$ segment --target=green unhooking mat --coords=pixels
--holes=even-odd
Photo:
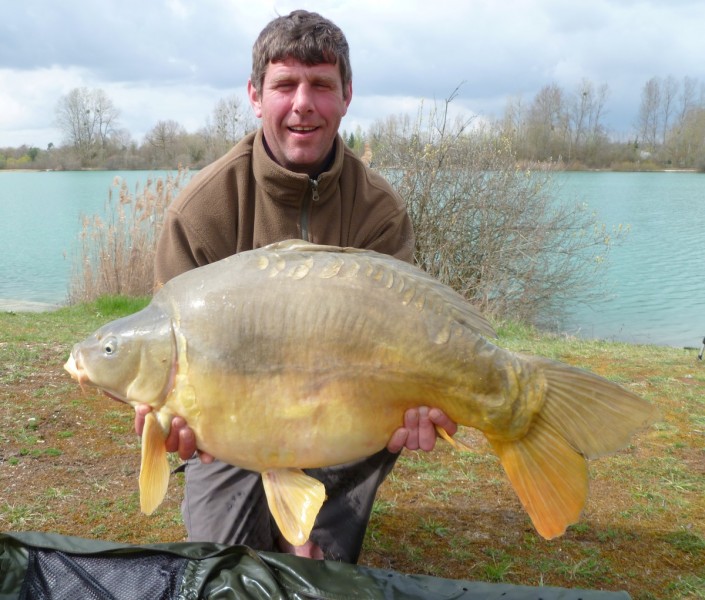
[[[486,600],[613,600],[630,598],[626,593],[490,584],[400,573],[328,561],[317,561],[281,554],[254,551],[244,546],[228,546],[205,543],[174,543],[137,546],[42,533],[0,533],[0,600],[197,600],[265,599],[388,600],[404,599],[417,600],[442,599]]]

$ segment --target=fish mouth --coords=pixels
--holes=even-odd
[[[73,379],[77,381],[82,390],[85,391],[84,384],[90,381],[87,374],[80,364],[77,362],[73,353],[72,352],[64,365],[64,369],[70,374]]]
[[[88,384],[92,385],[89,375],[83,367],[81,361],[80,356],[76,360],[75,349],[70,355],[63,367],[79,385],[84,394],[86,391],[86,385]],[[104,394],[111,399],[122,403],[129,402],[124,398],[102,389],[101,390]]]

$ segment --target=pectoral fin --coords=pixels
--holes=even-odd
[[[325,487],[321,482],[307,475],[299,469],[276,469],[263,472],[262,479],[270,510],[280,531],[287,541],[296,546],[303,545],[308,539],[319,511],[326,498]]]
[[[170,473],[165,444],[166,437],[156,417],[151,412],[146,415],[142,436],[141,459],[141,468],[139,480],[141,511],[149,516],[161,503],[166,495]]]

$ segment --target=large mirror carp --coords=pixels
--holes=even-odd
[[[144,310],[107,324],[74,348],[65,368],[80,384],[88,383],[129,404],[145,403],[152,407],[143,431],[140,485],[142,511],[150,514],[165,497],[170,472],[164,443],[173,415],[183,416],[195,433],[198,447],[221,460],[262,474],[269,507],[284,537],[295,546],[305,543],[325,497],[324,486],[301,469],[341,464],[368,456],[384,448],[409,407],[426,406],[442,408],[455,422],[484,432],[539,534],[549,539],[559,535],[580,517],[588,491],[587,459],[611,453],[627,445],[633,433],[653,421],[656,409],[633,393],[595,374],[544,358],[523,356],[503,349],[485,339],[495,334],[484,317],[456,292],[409,264],[376,252],[287,241],[244,253],[183,273],[163,286]]]

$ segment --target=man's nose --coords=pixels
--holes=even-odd
[[[294,99],[293,108],[296,112],[303,113],[312,112],[314,104],[313,99],[312,89],[310,85],[303,83],[298,85]]]

